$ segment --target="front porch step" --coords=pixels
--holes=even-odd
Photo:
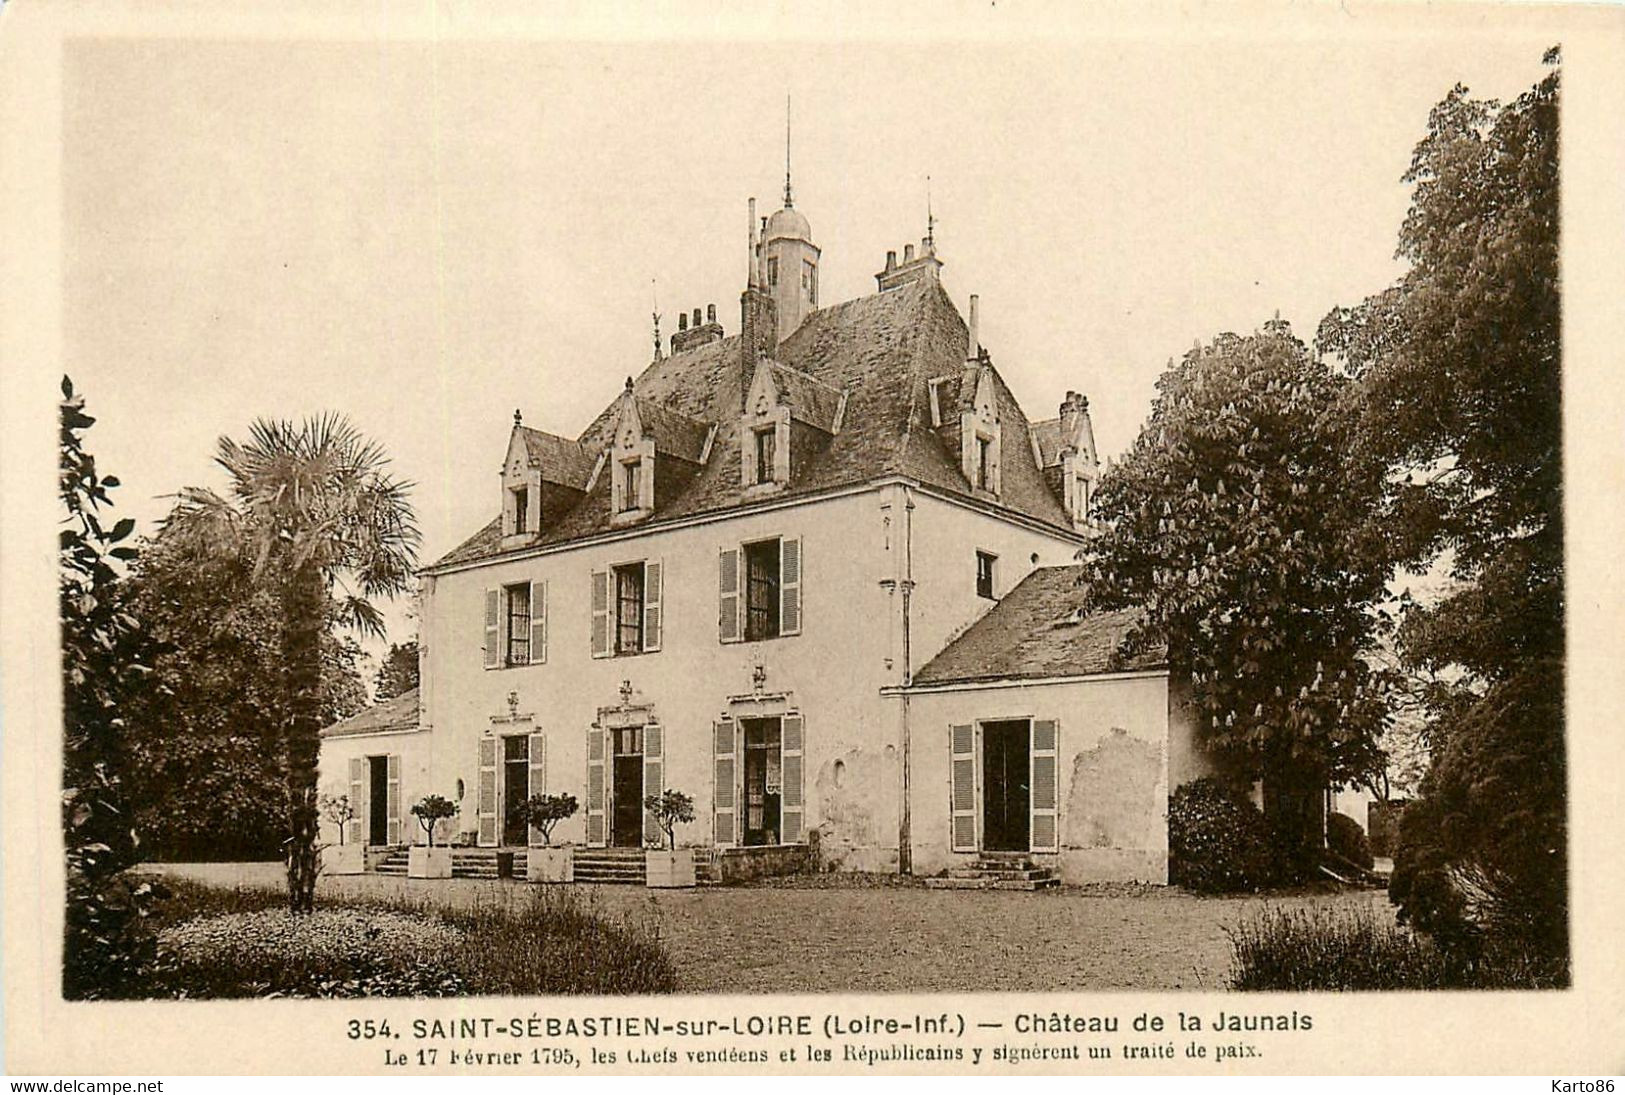
[[[949,878],[964,879],[985,879],[1003,881],[1036,880],[1049,878],[1051,873],[1048,869],[1032,867],[1021,868],[987,867],[972,866],[951,868],[948,872]]]
[[[576,848],[574,855],[574,881],[582,883],[613,884],[642,886],[646,884],[646,863],[644,851],[640,848],[618,849],[603,848],[589,849]]]
[[[452,858],[453,878],[498,879],[497,853],[512,851],[514,855],[514,877],[523,880],[526,873],[526,853],[524,849],[454,848]],[[374,872],[381,875],[406,877],[408,873],[409,852],[403,847],[387,853],[374,867]]]
[[[1058,887],[1061,881],[1043,872],[1045,876],[1013,879],[989,877],[957,877],[953,876],[926,878],[925,883],[927,888],[965,890],[1002,890],[1031,892]]]

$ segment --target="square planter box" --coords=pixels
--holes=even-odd
[[[567,883],[573,881],[573,847],[567,846],[555,847],[544,846],[527,848],[527,881],[539,883]]]
[[[662,850],[647,850],[646,855],[646,885],[651,888],[688,888],[696,886],[696,871],[692,849],[679,849],[674,851]]]
[[[452,851],[450,847],[437,846],[433,847],[413,845],[409,850],[408,867],[408,877],[422,879],[448,879],[452,877]]]
[[[332,875],[358,875],[365,872],[365,847],[361,842],[325,846],[321,851],[321,869],[323,874]]]

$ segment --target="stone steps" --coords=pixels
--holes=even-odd
[[[1035,891],[1059,887],[1060,881],[1049,868],[1037,866],[1024,854],[1015,853],[1008,855],[984,854],[971,863],[951,868],[942,876],[925,879],[925,885],[931,889]]]
[[[583,883],[638,885],[646,885],[646,865],[643,849],[585,849],[577,848],[574,853],[574,881]]]

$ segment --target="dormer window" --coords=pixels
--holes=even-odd
[[[997,496],[1001,493],[1001,428],[997,408],[997,383],[990,364],[984,360],[968,366],[961,380],[960,405],[960,443],[961,471],[975,493]]]
[[[527,487],[518,487],[513,490],[514,514],[514,532],[523,533],[529,531],[528,520],[528,512],[529,492]]]
[[[776,462],[776,446],[777,426],[760,427],[754,431],[755,449],[755,483],[760,484],[771,484],[774,480],[774,470]]]
[[[639,508],[642,491],[641,477],[642,463],[641,459],[624,462],[621,466],[622,475],[620,512],[634,511]]]
[[[976,441],[976,463],[977,471],[975,483],[978,490],[991,490],[991,438],[977,436]]]

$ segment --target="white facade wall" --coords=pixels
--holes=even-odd
[[[1064,882],[1128,881],[1158,883],[1167,882],[1167,808],[1169,791],[1180,773],[1170,773],[1170,757],[1193,757],[1192,728],[1169,702],[1169,678],[1165,672],[1147,672],[1069,681],[959,687],[917,692],[908,697],[910,735],[913,743],[912,788],[912,845],[914,873],[928,875],[974,861],[977,851],[953,851],[950,828],[950,727],[992,721],[1026,719],[1057,722],[1059,852],[1031,856],[1039,864],[1053,867]],[[980,739],[978,735],[976,811],[982,810]],[[977,817],[978,842],[982,835],[981,816]]]
[[[431,735],[422,730],[407,732],[398,731],[328,738],[323,740],[319,754],[317,787],[319,795],[352,796],[348,768],[352,758],[399,757],[400,786],[398,818],[402,843],[425,843],[426,835],[409,812],[411,804],[438,790],[430,778],[431,756]],[[340,836],[335,825],[323,818],[320,827],[320,843],[340,844]],[[362,817],[362,839],[366,839],[367,818]],[[437,829],[437,842],[446,832]],[[359,808],[365,804],[359,804],[352,798],[352,806]],[[370,794],[370,787],[363,793]]]

